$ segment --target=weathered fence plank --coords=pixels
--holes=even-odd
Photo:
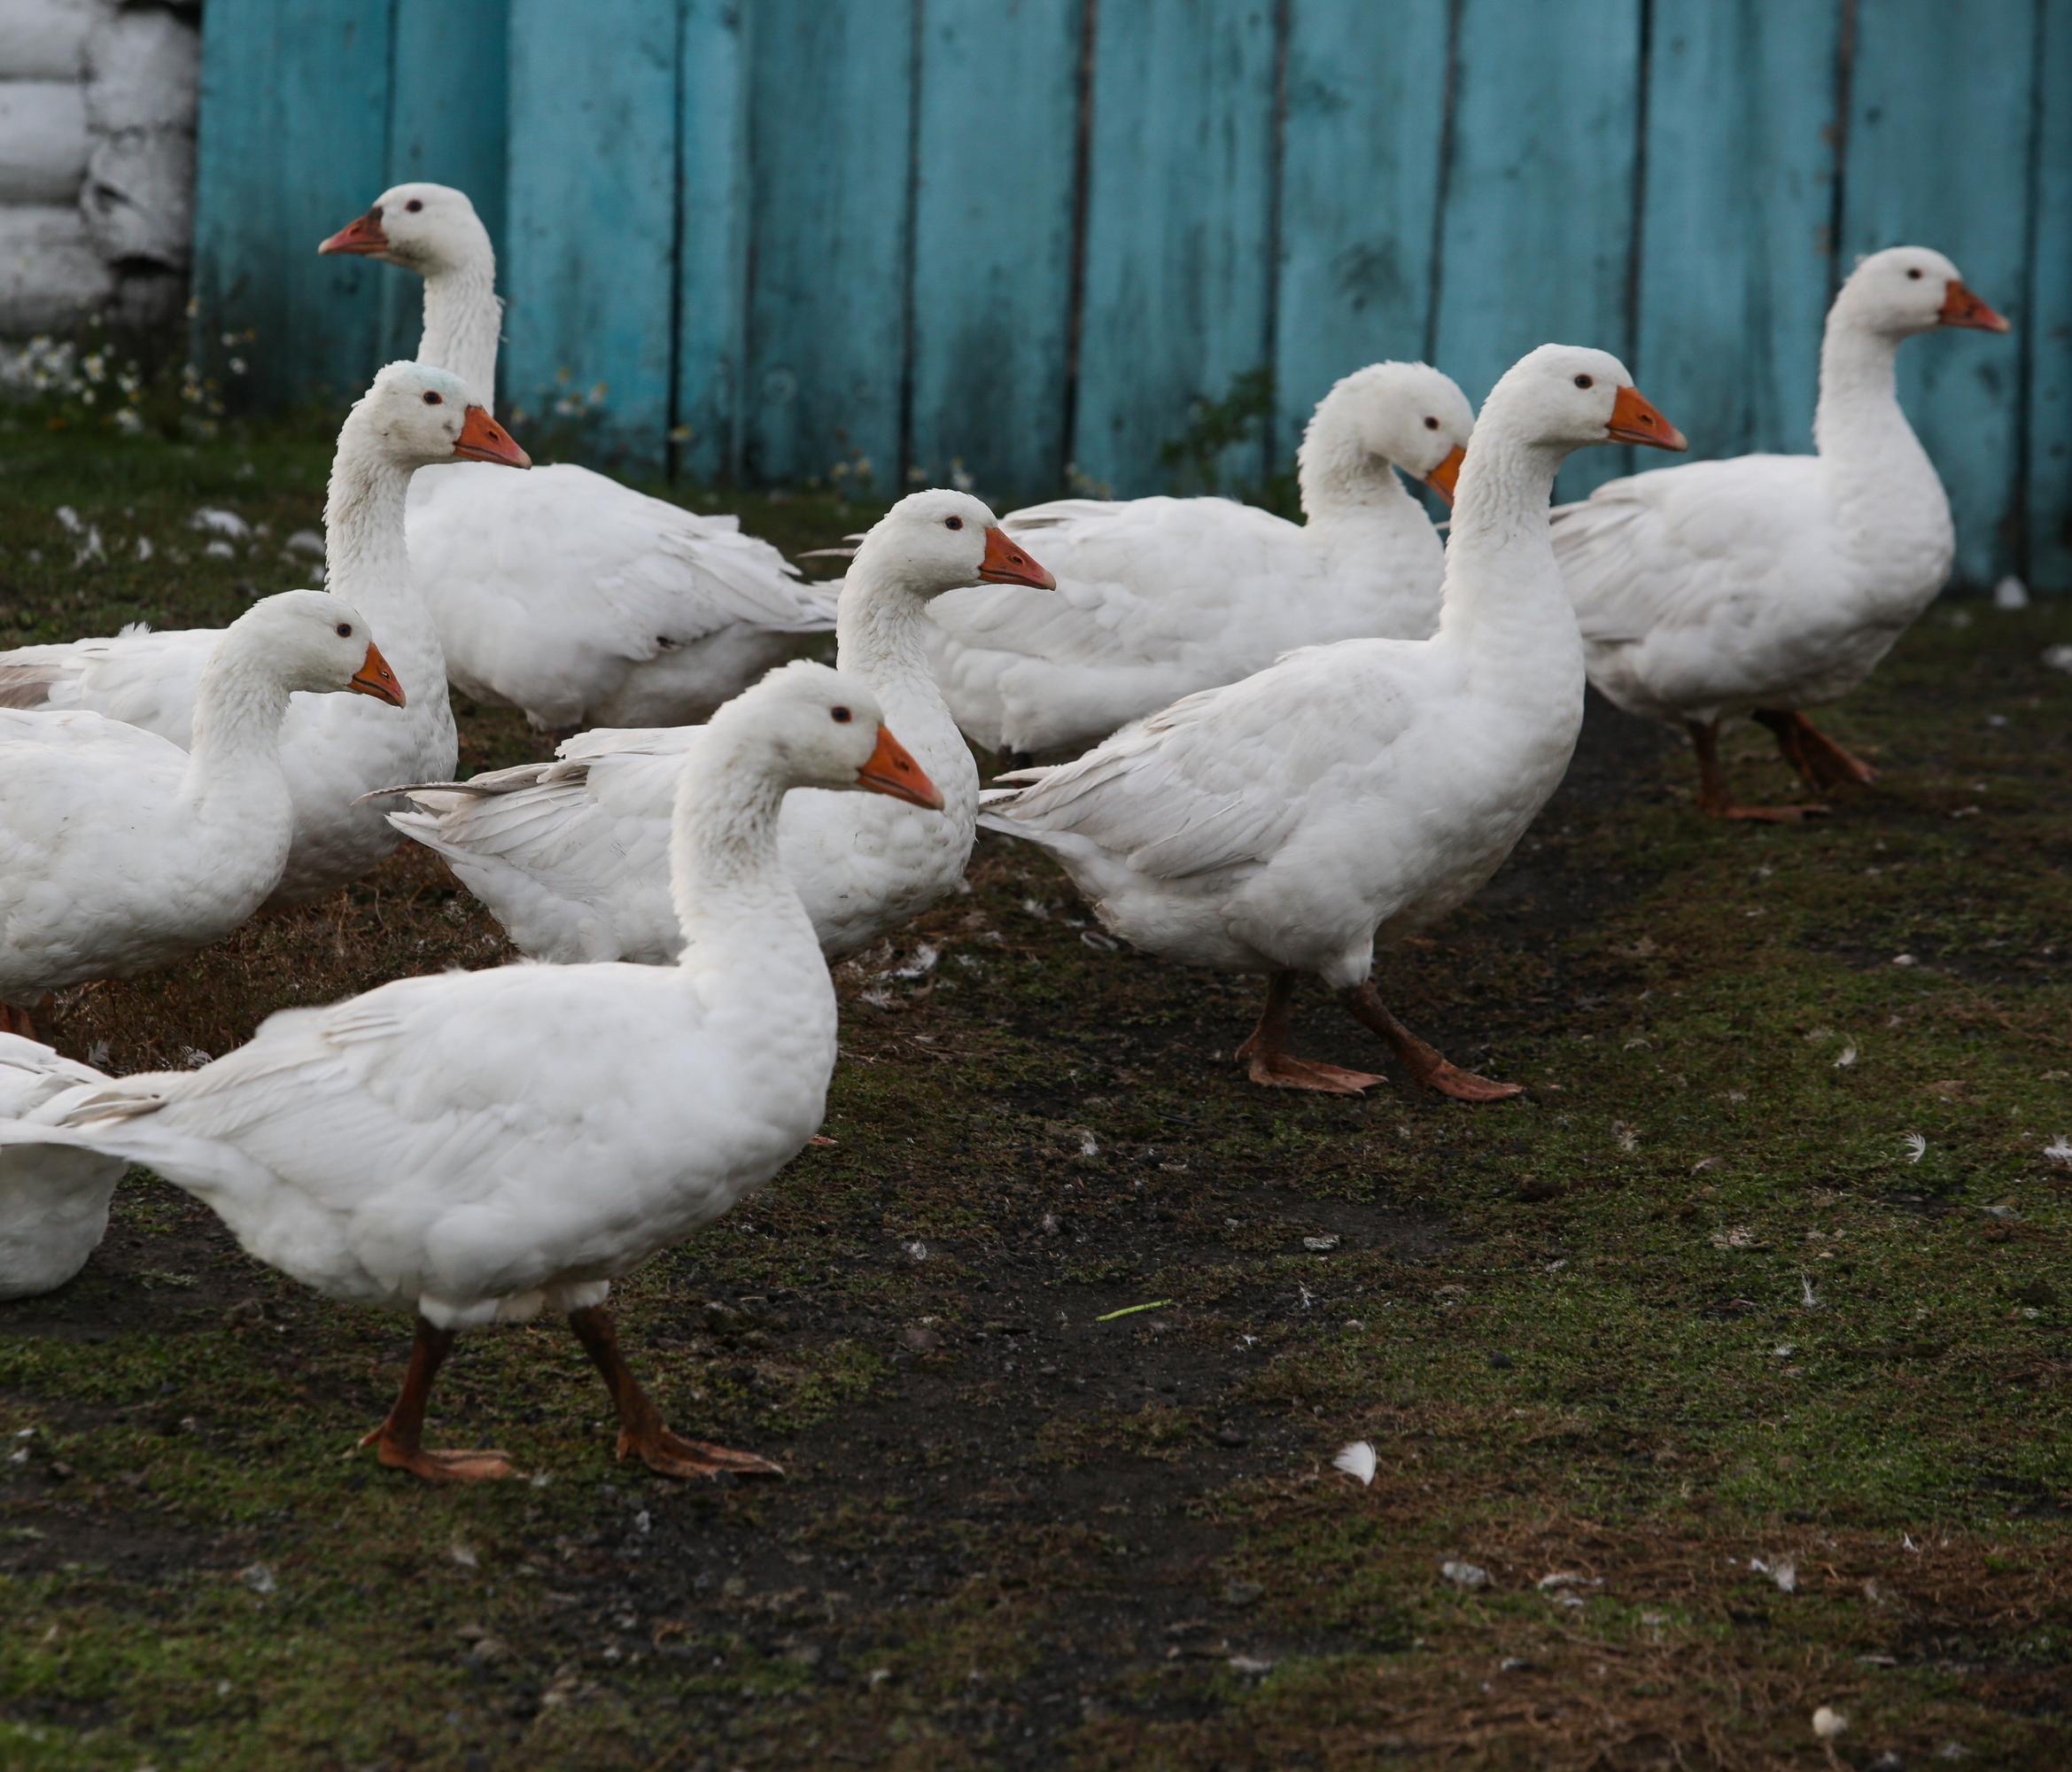
[[[1368,361],[1422,357],[1431,321],[1432,250],[1444,142],[1449,6],[1447,0],[1412,0],[1385,9],[1367,0],[1292,0],[1285,63],[1276,302],[1274,468],[1287,470],[1315,404],[1336,379]]]
[[[2042,0],[2036,89],[2041,101],[2035,158],[2037,183],[2029,287],[2025,497],[2027,567],[2033,584],[2072,591],[2072,0]]]
[[[1548,341],[1592,346],[1624,354],[1633,343],[1628,294],[1634,214],[1640,65],[1641,0],[1460,0],[1460,59],[1440,241],[1436,359],[1478,403],[1500,374],[1525,351]],[[1595,449],[1578,453],[1561,476],[1563,494],[1572,497],[1626,470],[1625,450]],[[1673,420],[1677,415],[1671,392],[1653,390]]]
[[[377,279],[394,275],[384,268],[314,252],[318,240],[361,212],[379,189],[385,159],[390,60],[389,10],[356,0],[304,0],[291,10],[272,0],[213,0],[204,18],[194,277],[197,359],[220,371],[233,355],[249,366],[246,377],[231,378],[232,397],[269,406],[354,393],[365,385],[380,361]],[[221,335],[249,330],[256,337],[225,346]]]
[[[1642,220],[1638,245],[1638,329],[1632,369],[1669,407],[1701,455],[1730,455],[1758,448],[1810,450],[1820,336],[1835,268],[1831,237],[1838,160],[1837,64],[1842,0],[1808,0],[1781,10],[1756,0],[1656,0],[1650,48]]]
[[[2026,280],[2034,0],[1980,0],[1959,12],[1936,0],[1881,0],[1859,11],[1842,232],[1849,258],[1899,243],[1933,246],[1953,258],[1970,286],[2021,328],[2028,319]],[[1900,351],[1901,397],[1943,478],[1958,519],[1958,575],[1985,579],[2006,556],[2019,528],[2022,348],[2011,338],[1966,332],[1913,340]]]
[[[679,84],[680,105],[677,387],[676,469],[702,482],[733,478],[739,471],[748,309],[749,159],[748,17],[736,0],[683,0]]]
[[[915,0],[760,0],[750,28],[752,262],[745,411],[745,466],[752,477],[780,481],[830,478],[840,465],[844,481],[889,494],[899,490],[910,214],[910,167]]]
[[[906,455],[925,478],[942,483],[958,465],[982,490],[997,496],[1047,494],[1059,485],[1065,459],[1080,81],[1088,0],[924,0],[920,48],[911,322],[913,353]]]
[[[591,0],[578,8],[554,0],[510,0],[510,109],[524,122],[510,132],[507,238],[503,247],[506,338],[503,376],[511,407],[538,435],[579,424],[590,443],[614,459],[656,472],[664,467],[671,404],[679,15],[676,0]]]
[[[385,175],[365,201],[390,184],[422,179],[465,190],[500,249],[505,236],[508,0],[395,0],[391,60],[392,82]],[[377,279],[382,293],[382,356],[384,361],[414,355],[422,328],[422,284],[414,276],[391,273]]]
[[[1276,62],[1275,8],[1269,0],[1137,0],[1097,8],[1077,408],[1072,451],[1081,472],[1128,491],[1147,491],[1159,482],[1161,446],[1189,428],[1191,401],[1226,399],[1241,376],[1270,374],[1269,323]],[[1266,470],[1266,451],[1260,443],[1222,450],[1215,465],[1234,484],[1254,480]]]

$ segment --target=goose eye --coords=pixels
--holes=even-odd
[[[1919,267],[1908,268],[1906,275],[1910,280],[1921,280],[1923,275],[1922,271]]]
[[[353,631],[350,623],[339,623],[336,628],[336,633],[341,637],[350,638]]]
[[[442,396],[436,392],[427,390],[423,396],[423,402],[428,406],[437,406],[443,403]]]
[[[838,723],[848,723],[853,719],[852,711],[845,706],[836,706],[831,711],[832,719]]]
[[[944,518],[944,526],[951,531],[960,530],[963,526],[963,519],[959,517],[952,516]]]
[[[1440,429],[1440,421],[1434,416],[1427,416],[1423,420],[1424,427],[1430,431],[1436,431]]]
[[[406,206],[407,212],[414,214],[421,212],[423,206],[422,200],[414,198],[407,201]]]
[[[1578,388],[1587,390],[1594,386],[1593,378],[1587,374],[1579,374],[1574,378],[1574,384]]]

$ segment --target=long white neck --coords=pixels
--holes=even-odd
[[[1309,422],[1298,454],[1298,475],[1302,510],[1311,525],[1330,525],[1335,520],[1359,518],[1413,530],[1418,524],[1429,528],[1429,520],[1389,462],[1367,448],[1353,409],[1354,393],[1342,384],[1319,403]]]
[[[243,635],[229,632],[205,664],[198,682],[181,799],[198,819],[210,821],[246,810],[257,814],[261,809],[249,804],[255,796],[277,801],[284,817],[289,796],[280,755],[280,729],[289,704],[289,693],[275,672],[260,668],[243,643]]]
[[[1548,445],[1529,442],[1489,422],[1486,408],[1461,470],[1447,547],[1440,636],[1485,647],[1534,648],[1563,637],[1579,657],[1579,641],[1552,546],[1548,512],[1554,478],[1566,451]]]
[[[435,271],[424,279],[423,328],[415,360],[459,376],[486,410],[493,412],[502,304],[495,291],[495,266],[493,253],[485,241],[478,254],[457,265]]]
[[[977,773],[972,756],[944,703],[928,662],[927,600],[889,563],[876,557],[866,541],[846,577],[837,607],[837,666],[861,677],[877,696],[886,719],[944,795],[947,812],[953,818],[975,815]],[[1050,594],[1031,590],[1016,595],[1044,595]]]
[[[716,968],[745,956],[782,975],[795,970],[826,978],[826,971],[811,924],[779,857],[778,831],[783,790],[765,770],[749,761],[723,727],[707,733],[685,768],[676,790],[671,838],[671,900],[687,942],[679,962],[691,975]]]
[[[363,611],[412,704],[423,696],[446,701],[445,659],[430,611],[414,585],[406,540],[405,516],[412,466],[400,462],[379,447],[377,439],[356,422],[365,415],[356,411],[342,433],[330,478],[326,505],[327,588]]]
[[[1937,474],[1906,418],[1897,394],[1896,358],[1900,338],[1868,330],[1832,311],[1823,338],[1814,440],[1831,488],[1847,519],[1874,545],[1895,500],[1916,509],[1928,500],[1947,505]]]

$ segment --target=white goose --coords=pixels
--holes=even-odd
[[[261,600],[217,636],[198,681],[190,749],[94,711],[0,711],[0,1028],[27,1032],[27,1007],[46,993],[84,981],[128,976],[160,966],[225,937],[250,918],[278,885],[294,832],[294,812],[282,757],[282,729],[292,692],[357,692],[403,708],[406,696],[358,612],[337,596],[302,589]]]
[[[1315,408],[1298,455],[1304,525],[1223,498],[1061,501],[1012,513],[1002,523],[1012,535],[1039,549],[1059,579],[1059,596],[1036,602],[972,587],[932,604],[931,654],[946,702],[966,734],[991,749],[1033,753],[1086,744],[1185,694],[1237,680],[1293,648],[1355,637],[1426,638],[1437,625],[1443,548],[1431,520],[1396,476],[1399,468],[1450,498],[1474,415],[1455,383],[1427,364],[1386,361],[1344,377]]]
[[[928,672],[923,637],[929,600],[973,580],[1048,588],[1050,575],[1005,535],[984,503],[964,494],[934,489],[905,497],[865,538],[841,594],[839,666],[868,685],[945,796],[945,814],[925,816],[898,806],[805,793],[794,798],[782,817],[784,861],[830,958],[850,953],[929,908],[961,881],[975,833],[978,781],[975,766]],[[529,956],[563,962],[614,959],[666,964],[682,943],[669,884],[667,840],[671,795],[683,753],[703,741],[702,727],[586,733],[561,746],[557,762],[494,772],[467,781],[405,789],[414,809],[393,815],[395,827],[438,852]]]
[[[565,731],[581,724],[659,725],[698,719],[791,650],[791,637],[834,626],[832,594],[806,580],[769,544],[741,533],[736,517],[696,515],[575,464],[539,467],[522,486],[465,465],[419,477],[410,492],[408,542],[421,592],[435,616],[451,680],[473,697],[519,706],[536,729]],[[493,410],[502,305],[495,291],[495,256],[486,231],[464,192],[440,184],[407,183],[385,191],[368,213],[322,243],[320,253],[366,255],[415,271],[424,278],[424,324],[417,357],[457,373]]]
[[[1546,510],[1557,466],[1574,447],[1618,440],[1683,448],[1684,439],[1635,390],[1618,360],[1599,351],[1548,344],[1513,365],[1485,401],[1457,488],[1438,633],[1427,641],[1353,640],[1297,652],[1238,683],[1195,695],[1119,733],[1074,763],[1022,772],[982,797],[982,822],[1051,849],[1109,929],[1160,958],[1271,978],[1260,1025],[1240,1050],[1254,1083],[1352,1094],[1379,1080],[1370,1074],[1296,1059],[1285,1051],[1289,1002],[1297,973],[1319,976],[1354,1016],[1383,1038],[1417,1082],[1460,1100],[1486,1101],[1518,1092],[1454,1067],[1387,1011],[1372,982],[1375,943],[1416,932],[1471,897],[1501,865],[1564,774],[1579,727],[1585,688],[1580,644],[1548,540]]]
[[[122,1161],[89,1151],[43,1146],[17,1150],[0,1144],[0,1302],[38,1296],[65,1284],[79,1272],[104,1238],[113,1193],[127,1165]],[[30,1039],[0,1031],[0,1121],[28,1116],[54,1097],[83,1084],[98,1083],[101,1075]]]
[[[366,872],[397,845],[381,811],[354,802],[391,781],[452,772],[458,749],[437,633],[413,587],[402,516],[411,473],[421,465],[462,458],[525,467],[528,458],[453,375],[401,361],[383,369],[342,426],[327,498],[328,587],[364,613],[382,636],[387,657],[408,699],[402,715],[332,696],[291,702],[280,745],[295,810],[295,835],[275,902],[295,902],[320,896]],[[113,637],[0,652],[0,706],[90,710],[188,747],[203,672],[221,632],[213,628],[151,632],[139,625]]]
[[[1868,784],[1875,772],[1815,727],[1798,710],[1833,702],[1859,685],[1944,587],[1952,562],[1953,530],[1944,489],[1896,398],[1895,352],[1905,338],[1942,326],[2007,331],[2007,323],[1966,288],[1949,259],[1922,247],[1897,247],[1866,257],[1839,290],[1826,323],[1813,456],[1752,455],[1662,470],[1608,483],[1586,501],[1556,509],[1553,539],[1579,618],[1591,683],[1622,710],[1685,726],[1694,742],[1701,773],[1699,809],[1715,818],[1783,821],[1826,812],[1825,805],[1750,806],[1734,801],[1718,758],[1718,730],[1722,719],[1749,714],[1773,732],[1784,755],[1817,796],[1844,783]]]
[[[820,665],[784,668],[717,714],[695,757],[684,759],[671,844],[679,910],[691,938],[676,968],[519,967],[406,979],[327,1007],[275,1014],[246,1045],[196,1071],[102,1078],[56,1091],[0,1127],[0,1149],[19,1169],[58,1146],[145,1164],[213,1208],[250,1253],[328,1295],[415,1313],[416,1348],[395,1408],[371,1435],[382,1463],[431,1480],[509,1475],[502,1453],[428,1450],[420,1438],[429,1386],[460,1328],[562,1310],[610,1387],[621,1425],[619,1450],[671,1477],[775,1470],[764,1460],[672,1434],[622,1359],[604,1303],[609,1283],[728,1209],[797,1153],[819,1123],[836,1048],[836,1002],[825,960],[778,858],[778,809],[791,787],[865,788],[927,808],[940,797],[883,722],[868,688]],[[0,1041],[0,1071],[21,1061],[18,1045]]]

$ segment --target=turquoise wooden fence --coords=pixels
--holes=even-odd
[[[1963,575],[2022,571],[2046,588],[2072,589],[2072,0],[210,0],[206,8],[195,293],[202,346],[251,328],[252,398],[275,403],[352,390],[415,339],[417,286],[407,275],[311,250],[392,181],[424,176],[469,189],[498,241],[508,308],[501,400],[538,434],[582,416],[579,447],[601,459],[709,480],[850,482],[883,494],[959,472],[1001,497],[1095,482],[1130,494],[1206,477],[1240,488],[1285,470],[1308,408],[1336,376],[1377,356],[1429,357],[1478,399],[1509,360],[1549,337],[1617,349],[1703,454],[1808,447],[1820,317],[1835,282],[1861,251],[1906,240],[1943,247],[2017,330],[1917,340],[1904,352],[1903,391],[1958,504]],[[1579,492],[1626,465],[1608,450],[1572,463],[1563,490]]]

